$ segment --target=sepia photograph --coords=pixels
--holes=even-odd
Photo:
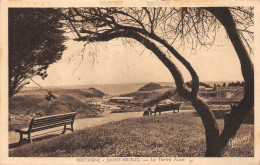
[[[256,135],[255,99],[255,76],[254,71],[256,48],[255,35],[256,5],[207,6],[147,6],[133,7],[129,6],[59,7],[24,7],[10,6],[6,7],[7,31],[6,55],[7,59],[6,78],[7,85],[4,90],[1,75],[1,105],[6,96],[6,109],[1,109],[5,114],[6,127],[1,126],[1,133],[4,132],[6,141],[6,151],[8,159],[15,160],[26,157],[30,159],[40,158],[52,160],[58,157],[65,161],[73,159],[74,164],[81,163],[92,164],[146,164],[201,164],[205,158],[231,158],[241,164],[259,164],[259,159],[256,146],[259,141],[259,131]],[[4,160],[2,164],[10,164]],[[2,91],[8,92],[3,96]]]

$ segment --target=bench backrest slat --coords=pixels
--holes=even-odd
[[[35,132],[47,129],[54,128],[59,126],[63,126],[65,124],[70,124],[70,122],[65,123],[67,122],[63,123],[65,122],[62,123],[54,124],[42,127],[36,128],[37,129],[32,129],[31,132]]]
[[[72,123],[73,121],[73,119],[71,118],[68,119],[56,121],[54,122],[55,121],[42,123],[38,124],[40,123],[36,124],[33,124],[32,129],[35,129],[39,127],[43,127],[48,125],[52,125],[60,123]]]
[[[158,104],[160,105],[157,105],[156,110],[160,110],[164,111],[169,110],[178,110],[180,108],[181,104],[182,103],[177,103],[175,104],[162,105]]]
[[[57,118],[53,118],[41,120],[34,120],[34,125],[33,123],[34,127],[36,125],[40,125],[45,123],[49,123],[59,121],[70,119],[74,118],[72,117],[74,116],[64,116]]]
[[[29,128],[30,132],[36,132],[42,130],[48,129],[60,126],[67,124],[73,124],[75,118],[75,114],[76,116],[77,112],[72,112],[70,113],[69,113],[57,115],[48,116],[39,118],[35,118],[31,120]]]
[[[75,116],[76,114],[76,112],[71,112],[73,113],[68,113],[60,115],[56,115],[44,117],[38,118],[34,118],[34,121],[44,121],[45,120],[58,118],[68,116]]]

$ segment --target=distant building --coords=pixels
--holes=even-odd
[[[199,96],[204,97],[212,97],[220,99],[220,100],[225,99],[233,99],[238,100],[242,98],[243,98],[244,94],[244,88],[240,86],[224,87],[216,87],[216,89],[212,88],[206,88],[203,86],[199,86],[199,93],[198,91]]]
[[[133,99],[133,97],[114,97],[109,99],[110,102],[123,103],[131,103],[131,102]]]
[[[203,86],[199,86],[199,93],[198,91],[199,96],[204,97],[216,97],[217,95],[216,91],[212,88],[207,88]]]
[[[222,99],[239,99],[243,98],[244,94],[244,87],[238,86],[234,86],[236,87],[218,87],[216,88],[217,98]]]

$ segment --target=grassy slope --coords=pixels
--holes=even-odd
[[[164,96],[171,91],[171,92],[175,89],[172,87],[163,87],[165,88],[157,89],[152,89],[144,91],[137,90],[139,91],[122,95],[120,96],[123,96],[134,97],[134,101],[144,103],[144,106],[152,106],[160,101],[161,101],[160,97],[165,98]],[[165,97],[167,98],[169,97]]]
[[[58,114],[71,112],[76,110],[78,113],[76,118],[93,117],[100,117],[99,113],[92,107],[80,101],[80,97],[85,97],[86,91],[79,92],[79,90],[74,90],[60,89],[59,91],[53,92],[58,98],[49,102],[44,97],[48,92],[40,91],[41,92],[26,91],[21,94],[12,97],[9,104],[9,115],[14,116],[16,121],[9,122],[9,130],[13,130],[28,127],[30,121],[32,117],[39,117]]]
[[[99,157],[108,156],[129,157],[127,156],[144,157],[150,156],[157,157],[203,157],[205,150],[205,143],[204,130],[200,118],[192,113],[176,113],[174,114],[168,114],[130,119],[112,123],[105,125],[74,132],[74,133],[59,136],[52,139],[48,139],[40,142],[25,145],[10,152],[10,156],[15,157],[37,157],[41,156],[46,157],[67,157],[92,156]],[[227,148],[224,152],[223,156],[253,156],[253,137],[251,136],[249,143],[244,142],[233,147],[229,146]],[[243,124],[238,132],[236,137],[239,138],[247,137],[249,134],[253,134],[253,125]],[[218,120],[222,128],[223,126],[223,120]]]
[[[138,91],[130,93],[120,95],[120,96],[125,97],[134,97],[133,102],[136,103],[142,103],[142,106],[137,106],[121,104],[115,104],[119,107],[122,107],[122,109],[117,110],[113,110],[112,113],[130,112],[134,112],[143,111],[144,109],[145,108],[149,106],[154,106],[155,108],[155,104],[159,103],[160,101],[170,97],[167,95],[174,93],[173,91],[174,87],[170,87],[166,86],[168,87],[160,87],[160,89],[155,88],[155,89],[148,88],[150,89],[148,90],[143,91],[141,90],[139,89]],[[142,89],[144,87],[140,88]],[[125,107],[128,106],[130,107]]]
[[[84,89],[86,88],[78,89],[68,88],[64,88],[56,87],[58,88],[42,89],[32,89],[22,90],[17,94],[16,95],[33,94],[43,94],[41,93],[47,94],[47,93],[50,89],[53,93],[54,94],[71,93],[80,93],[81,95],[85,95],[85,94],[87,95],[91,94],[95,96],[104,96],[105,94],[99,90],[95,89],[96,88],[92,88]]]

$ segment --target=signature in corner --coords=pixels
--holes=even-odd
[[[229,143],[228,141],[229,145],[231,145],[232,147],[232,148],[236,146],[237,145],[244,143],[249,143],[251,136],[251,134],[247,135],[249,136],[245,136],[241,138],[234,137],[236,138],[232,139],[229,139]]]

